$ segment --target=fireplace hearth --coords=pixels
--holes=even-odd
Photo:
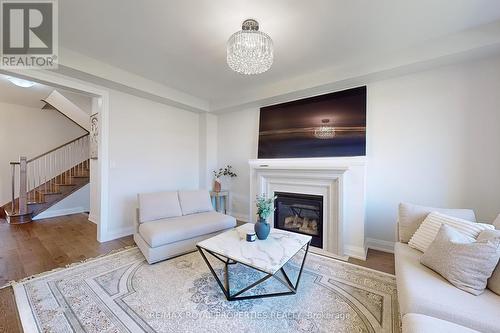
[[[275,202],[274,227],[280,229],[312,236],[311,245],[319,248],[323,248],[323,196],[294,193],[280,192],[274,192],[276,197]]]

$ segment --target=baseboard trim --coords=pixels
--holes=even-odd
[[[248,215],[246,214],[241,214],[232,212],[228,212],[227,214],[234,217],[235,218],[240,221],[248,223],[250,222],[250,219]]]
[[[370,238],[367,238],[365,244],[366,242],[366,247],[372,249],[384,252],[393,253],[394,253],[394,247],[395,243],[390,241],[383,240]]]
[[[98,219],[92,215],[90,213],[88,219],[88,220],[93,223],[96,224],[97,224]]]
[[[343,256],[334,254],[320,248],[315,248],[317,247],[310,246],[309,248],[309,252],[319,255],[335,259],[347,262],[349,258],[349,257],[345,255]]]
[[[120,230],[114,232],[110,232],[106,233],[107,234],[98,241],[100,242],[105,242],[113,240],[124,237],[129,236],[134,234],[136,229],[135,226],[130,226],[132,227],[127,227]]]
[[[367,249],[366,247],[352,246],[348,245],[344,245],[344,255],[347,256],[365,261],[366,259],[367,253]]]
[[[32,218],[32,220],[37,220],[51,218],[55,217],[68,215],[80,213],[85,213],[83,212],[89,211],[83,207],[75,207],[73,208],[64,209],[56,210],[51,210],[45,211]]]

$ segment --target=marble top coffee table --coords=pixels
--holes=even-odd
[[[312,237],[300,234],[272,228],[267,240],[257,240],[253,242],[246,241],[246,233],[252,231],[254,227],[253,223],[248,223],[205,240],[198,243],[197,247],[200,253],[224,294],[229,301],[247,299],[289,295],[296,293]],[[265,274],[262,278],[236,292],[231,292],[229,265],[241,264]],[[250,295],[240,295],[272,277],[273,277],[282,283],[287,289],[286,291],[266,294]],[[301,250],[305,251],[295,284],[294,285],[282,267]],[[205,253],[209,254],[224,263],[224,283],[221,282]]]

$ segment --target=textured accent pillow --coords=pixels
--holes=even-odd
[[[142,223],[167,218],[183,216],[179,202],[177,191],[166,191],[164,192],[144,193],[138,194],[139,208],[139,222]]]
[[[480,232],[484,230],[492,230],[495,228],[490,224],[485,224],[472,222],[458,218],[446,215],[436,212],[431,212],[425,219],[410,240],[408,244],[411,247],[421,251],[421,252],[425,252],[436,236],[442,224],[446,224],[453,227],[473,241],[477,238]]]
[[[473,222],[476,222],[474,211],[469,209],[452,209],[429,207],[405,203],[400,203],[399,208],[398,220],[399,232],[399,242],[408,243],[410,239],[427,216],[433,212],[437,212]]]
[[[500,230],[500,214],[499,214],[492,224],[494,225],[497,230]]]
[[[488,279],[487,288],[499,295],[500,295],[500,263],[498,263],[491,277]],[[500,230],[487,230],[482,232],[481,232],[477,239],[478,241],[489,240],[496,240],[494,239],[500,240]],[[500,250],[500,246],[498,250],[499,252]]]
[[[445,224],[442,224],[435,239],[424,254],[420,257],[420,262],[424,265],[437,272],[455,286],[460,289],[475,295],[481,294],[487,286],[487,281],[498,263],[500,256],[499,248],[500,246],[500,239],[486,240],[471,242],[469,238],[452,227]]]
[[[212,211],[214,210],[208,190],[196,190],[194,191],[179,191],[179,199],[183,215],[186,215],[198,213]]]

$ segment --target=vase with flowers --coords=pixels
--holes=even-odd
[[[214,186],[213,191],[216,192],[220,192],[221,190],[221,178],[225,176],[227,176],[231,178],[237,177],[237,174],[232,171],[232,165],[228,165],[224,168],[220,168],[217,170],[213,170],[214,178]]]
[[[254,229],[258,239],[261,240],[265,240],[268,236],[270,232],[270,226],[268,222],[268,218],[274,213],[275,209],[274,204],[276,197],[268,198],[264,195],[258,195],[256,201],[257,213],[259,217],[258,221],[255,224]]]

